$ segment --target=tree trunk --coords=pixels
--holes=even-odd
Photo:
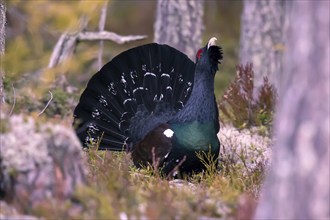
[[[197,50],[201,47],[202,39],[202,32],[204,28],[203,22],[204,6],[204,1],[201,0],[197,1],[173,0],[158,0],[156,20],[154,30],[155,28],[155,36],[154,41],[161,44],[167,44],[177,49],[186,54],[194,61]]]
[[[3,85],[4,72],[3,65],[3,59],[5,52],[5,32],[6,14],[6,10],[4,2],[4,0],[0,0],[0,105],[5,102],[4,88]],[[1,109],[0,111],[1,113]]]
[[[286,6],[288,10],[288,26],[286,32],[286,42],[288,46],[285,56],[284,70],[285,82],[281,88],[282,94],[276,120],[275,130],[276,134],[276,141],[272,163],[261,195],[261,199],[256,214],[256,219],[326,219],[330,217],[329,206],[329,80],[329,47],[329,35],[330,31],[329,12],[329,1],[287,1]]]
[[[276,86],[278,86],[282,69],[283,39],[284,7],[283,6],[284,4],[282,0],[244,0],[243,5],[243,10],[241,20],[241,27],[240,50],[239,57],[240,55],[240,63],[245,65],[248,62],[252,62],[254,67],[255,79],[255,88],[256,88],[262,85],[264,76],[267,76],[270,82]]]

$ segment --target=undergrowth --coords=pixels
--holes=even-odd
[[[271,130],[273,119],[274,111],[277,99],[277,91],[275,87],[270,84],[267,77],[264,78],[264,82],[260,88],[254,88],[254,73],[252,64],[247,64],[245,67],[242,65],[237,66],[237,73],[234,81],[233,81],[225,92],[219,103],[220,115],[222,122],[231,122],[237,129],[249,128],[253,126],[264,127],[269,131]]]
[[[62,204],[46,205],[35,210],[31,210],[31,214],[46,218],[71,219],[184,219],[196,219],[213,217],[229,219],[234,219],[237,206],[237,201],[244,192],[252,192],[258,183],[260,176],[242,176],[241,169],[224,163],[220,163],[220,169],[212,164],[208,166],[205,172],[194,174],[182,180],[176,179],[169,181],[159,175],[154,175],[154,171],[151,166],[140,169],[134,167],[129,154],[121,152],[97,151],[97,148],[92,148],[85,151],[85,158],[88,165],[88,185],[77,189],[73,199]],[[208,153],[199,155],[204,161],[213,160]]]
[[[88,173],[88,182],[86,186],[77,189],[73,198],[69,201],[59,204],[52,200],[43,206],[33,210],[28,210],[29,214],[41,216],[47,219],[55,218],[62,219],[189,219],[197,219],[215,217],[226,219],[234,219],[238,206],[238,201],[242,194],[248,193],[256,199],[259,195],[259,190],[263,179],[265,166],[259,163],[252,170],[248,165],[253,159],[244,151],[234,152],[239,157],[240,163],[232,157],[231,153],[222,150],[218,164],[209,152],[203,152],[197,154],[207,169],[203,172],[194,174],[181,180],[176,179],[168,180],[158,172],[157,166],[150,165],[138,169],[133,164],[129,154],[120,152],[97,151],[97,144],[84,152]],[[254,126],[265,127],[268,134],[272,124],[273,110],[277,97],[276,90],[265,77],[264,84],[257,92],[257,96],[253,96],[253,73],[251,65],[238,67],[236,79],[225,93],[219,105],[220,112],[223,124],[229,122],[239,129],[250,128]],[[53,100],[43,115],[47,117],[53,117],[57,115],[66,115],[77,98],[64,91],[58,89],[53,91]],[[47,96],[40,105],[34,107],[31,111],[36,111],[45,105],[48,100]],[[16,101],[16,111],[20,110],[19,101]],[[220,147],[230,148],[234,146],[226,145]],[[6,129],[5,125],[1,127],[1,131]],[[259,149],[252,149],[255,153]],[[252,144],[249,148],[255,148]]]

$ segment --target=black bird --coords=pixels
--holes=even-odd
[[[80,101],[74,112],[74,123],[77,135],[86,148],[95,142],[99,143],[99,150],[126,151],[131,152],[134,164],[139,167],[143,165],[152,164],[156,158],[164,173],[168,174],[180,163],[180,172],[187,173],[202,171],[205,167],[195,153],[202,151],[206,152],[211,151],[214,159],[218,158],[220,146],[217,136],[219,129],[218,112],[214,94],[214,77],[222,57],[222,48],[215,45],[216,38],[211,38],[206,46],[197,51],[195,64],[185,54],[167,45],[161,45],[154,43],[133,48],[122,53],[108,63],[97,73],[91,79],[81,96]]]

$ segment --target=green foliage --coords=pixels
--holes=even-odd
[[[269,83],[265,76],[263,84],[259,89],[255,98],[254,93],[254,76],[252,66],[252,64],[249,64],[244,67],[242,65],[237,67],[237,74],[235,79],[225,92],[219,104],[220,114],[224,120],[228,120],[237,128],[241,129],[253,126],[264,126],[270,129],[272,125],[274,110],[277,98],[277,93],[275,87]]]
[[[211,146],[209,146],[209,150],[207,152],[203,151],[197,152],[196,153],[197,158],[200,160],[205,167],[206,169],[206,173],[209,175],[211,175],[217,171],[217,161],[218,159],[213,155],[211,150]]]

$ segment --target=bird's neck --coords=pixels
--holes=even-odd
[[[216,117],[216,107],[214,99],[214,79],[213,74],[203,72],[199,72],[195,74],[193,90],[190,97],[183,109],[177,114],[174,120],[175,122],[182,123],[197,121],[202,122],[208,122],[214,120]]]

